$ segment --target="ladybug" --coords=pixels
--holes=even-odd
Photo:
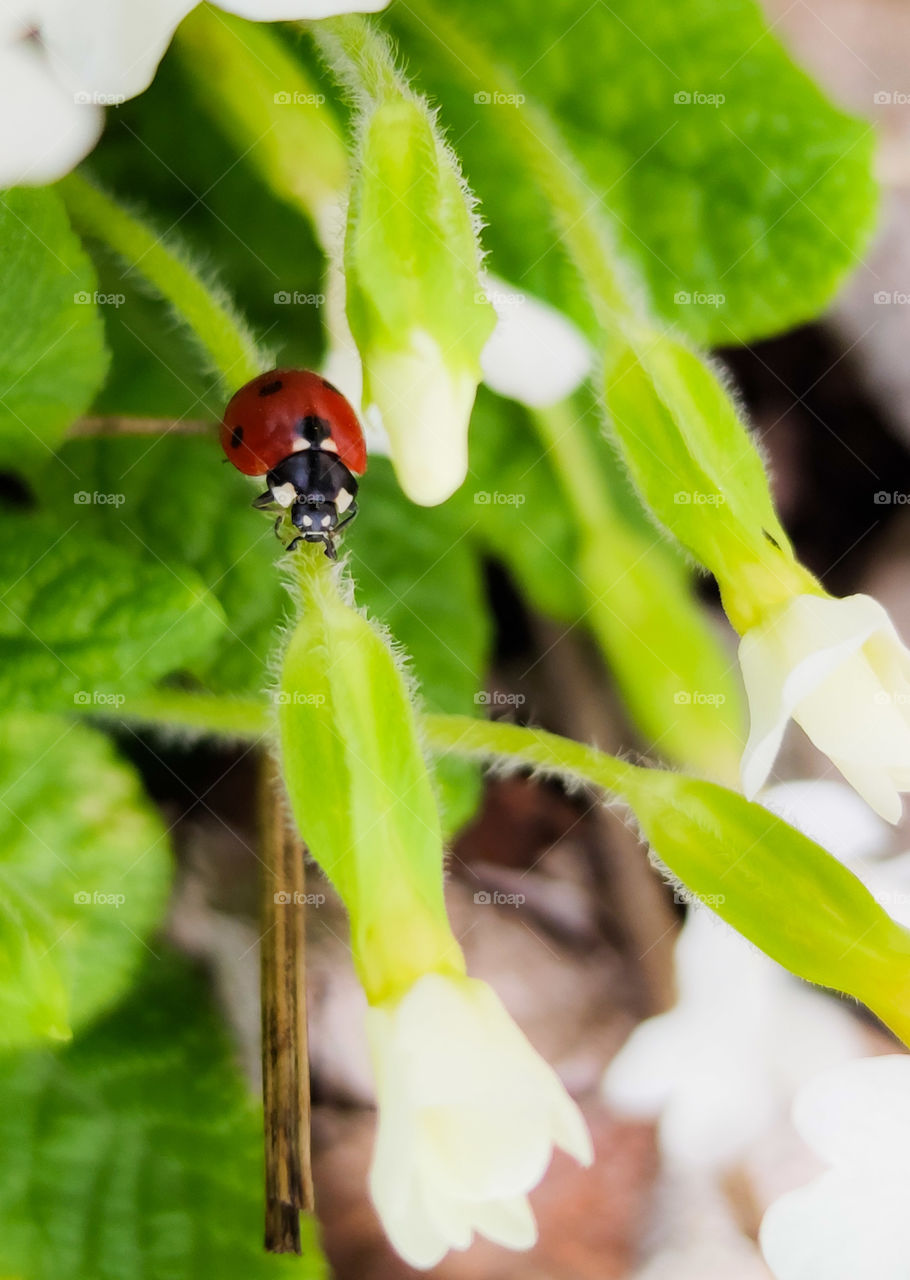
[[[316,372],[278,368],[260,375],[238,390],[227,405],[220,430],[221,443],[228,460],[247,476],[266,476],[267,490],[252,503],[259,510],[287,510],[298,534],[287,547],[290,551],[302,541],[323,544],[328,557],[336,558],[334,536],[356,515],[357,478],[366,471],[367,459],[364,436],[354,410],[340,391]],[[276,531],[283,521],[279,515]]]

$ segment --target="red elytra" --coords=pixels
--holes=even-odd
[[[363,433],[354,410],[341,392],[317,373],[303,370],[276,369],[257,376],[237,391],[228,404],[220,430],[221,444],[228,459],[245,475],[264,475],[292,454],[308,447],[316,447],[335,452],[352,474],[360,476],[366,470],[367,456]]]

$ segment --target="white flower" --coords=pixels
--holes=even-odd
[[[892,1055],[846,1063],[818,1077],[801,1090],[794,1105],[794,1124],[804,1140],[831,1168],[806,1186],[775,1201],[764,1216],[759,1240],[766,1259],[777,1280],[908,1280],[910,1265],[910,1056]]]
[[[640,1023],[609,1067],[603,1080],[603,1095],[613,1110],[627,1117],[658,1120],[658,1139],[664,1161],[672,1169],[724,1170],[737,1162],[779,1112],[784,1111],[797,1087],[833,1061],[858,1056],[862,1042],[847,1012],[801,984],[704,908],[692,909],[675,947],[678,1002],[671,1011]]]
[[[766,780],[779,749],[788,719],[795,719],[818,748],[825,753],[868,804],[891,823],[901,816],[900,792],[910,788],[910,657],[883,606],[863,594],[840,599],[807,594],[793,597],[764,623],[745,633],[738,650],[751,712],[751,729],[741,768],[745,795],[753,797]]]
[[[468,371],[460,374],[451,369],[439,344],[425,329],[415,329],[395,353],[378,352],[368,361],[369,379],[364,394],[364,420],[370,430],[385,429],[399,482],[409,498],[420,505],[433,506],[443,502],[462,485],[468,469],[468,428],[478,380]]]
[[[395,435],[397,470],[408,495],[425,506],[446,499],[463,482],[468,466],[468,428],[474,396],[473,387],[442,370],[439,347],[425,332],[412,336],[413,359],[427,360],[426,369],[417,373],[411,358],[374,364],[374,381],[382,379],[362,417],[370,454],[393,455],[386,422],[399,425]],[[592,356],[589,345],[570,320],[547,304],[488,275],[485,290],[497,313],[497,324],[481,355],[482,379],[495,391],[535,409],[559,403],[574,391],[590,372]],[[326,313],[330,344],[323,371],[361,413],[363,378],[360,356],[344,317],[344,277],[337,267],[330,265],[326,287]],[[452,412],[441,413],[442,403],[454,397]]]
[[[103,122],[102,106],[119,104],[147,88],[180,22],[199,0],[1,0],[0,31],[0,188],[20,184],[43,184],[60,178],[90,151],[99,136]],[[373,11],[385,7],[385,0],[250,0],[221,0],[219,8],[256,20],[313,19],[349,11]]]
[[[536,1241],[536,1225],[526,1195],[541,1180],[556,1145],[587,1165],[593,1160],[591,1140],[582,1116],[554,1072],[533,1049],[491,989],[482,981],[426,974],[400,1000],[369,1009],[367,1026],[376,1079],[379,1113],[376,1147],[370,1174],[371,1196],[390,1240],[402,1257],[414,1267],[433,1267],[450,1248],[466,1249],[476,1232],[510,1248],[527,1249]]]
[[[589,374],[592,364],[592,352],[589,344],[572,322],[558,310],[489,274],[484,280],[484,290],[496,312],[497,324],[481,355],[481,366],[486,384],[498,393],[516,400],[532,408],[545,408],[558,403],[571,394]]]

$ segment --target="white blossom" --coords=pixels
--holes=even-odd
[[[645,1020],[632,1033],[607,1070],[603,1084],[604,1097],[613,1110],[626,1117],[658,1120],[658,1138],[663,1158],[670,1168],[722,1170],[735,1164],[778,1114],[783,1113],[798,1085],[830,1063],[858,1055],[862,1042],[847,1013],[801,984],[706,909],[692,909],[675,946],[678,1003],[668,1012]]]
[[[371,1196],[390,1240],[401,1256],[414,1267],[433,1267],[450,1248],[466,1249],[476,1232],[512,1249],[528,1249],[536,1241],[536,1224],[526,1195],[541,1180],[556,1145],[587,1165],[593,1160],[591,1140],[582,1115],[554,1072],[534,1050],[492,990],[483,981],[426,974],[398,1001],[370,1008],[367,1026],[376,1081],[379,1113],[376,1146],[370,1174]]]
[[[763,623],[743,635],[739,653],[751,714],[751,729],[742,764],[743,789],[749,797],[756,795],[770,773],[789,719],[793,718],[871,807],[893,824],[901,815],[900,792],[910,789],[910,657],[884,608],[869,596],[857,595],[842,599],[808,594],[792,597]]]
[[[604,1076],[604,1094],[611,1107],[626,1115],[658,1120],[658,1135],[664,1159],[671,1168],[723,1171],[738,1162],[773,1119],[785,1113],[798,1089],[825,1067],[858,1057],[866,1050],[862,1035],[848,1011],[801,983],[704,908],[691,910],[675,947],[678,1002],[668,1013],[646,1020],[632,1034]],[[845,784],[830,779],[780,784],[763,794],[763,803],[848,865],[887,901],[896,899],[906,876],[903,860],[880,861],[890,830]]]
[[[199,0],[3,0],[0,16],[0,187],[24,184],[41,185],[62,177],[92,149],[103,126],[103,106],[119,104],[147,89],[180,22]],[[221,0],[219,8],[255,20],[314,19],[348,11],[374,11],[385,6],[385,0],[238,0]]]
[[[906,1280],[910,1255],[910,1095],[910,1056],[889,1055],[846,1063],[817,1077],[800,1091],[794,1105],[794,1123],[802,1139],[830,1168],[818,1178],[772,1203],[763,1220],[759,1243],[776,1280],[857,1280],[857,1276],[881,1280]]]
[[[481,355],[481,366],[486,384],[496,392],[533,408],[544,408],[557,404],[574,392],[589,374],[592,366],[592,351],[586,339],[569,319],[555,308],[489,274],[484,281],[485,292],[496,312],[497,324]]]

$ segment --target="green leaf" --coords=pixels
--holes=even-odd
[[[215,439],[173,435],[158,437],[116,437],[69,440],[47,477],[40,496],[50,510],[72,503],[72,491],[122,494],[120,506],[95,501],[71,506],[77,530],[68,536],[126,544],[153,571],[170,564],[205,582],[224,610],[228,626],[205,650],[184,665],[211,691],[235,694],[259,691],[271,683],[269,669],[279,628],[289,620],[290,601],[281,581],[281,568],[291,568],[292,557],[283,557],[270,523],[249,508],[258,487],[231,467],[223,466]],[[466,712],[472,710],[487,667],[490,637],[479,566],[454,504],[432,509],[416,508],[403,497],[386,459],[376,457],[361,484],[361,511],[346,536],[359,603],[384,625],[408,655],[423,698],[433,711]],[[455,761],[443,763],[438,777],[449,830],[455,830],[473,813],[479,793],[479,776],[475,767]]]
[[[65,430],[87,407],[104,378],[107,365],[94,271],[71,229],[61,199],[53,189],[12,189],[0,194],[0,274],[4,283],[0,296],[0,466],[28,470],[45,462],[61,440]]]
[[[260,1280],[328,1280],[310,1221],[304,1258],[265,1254],[261,1244],[261,1118],[235,1068],[232,1053],[198,977],[168,956],[152,966],[129,1002],[65,1051],[10,1057],[0,1063],[0,1273],[22,1280]]]
[[[876,197],[871,168],[874,140],[871,127],[836,110],[793,63],[751,0],[656,0],[646,6],[630,0],[567,11],[564,5],[548,5],[529,22],[518,22],[512,6],[453,0],[443,8],[424,0],[390,11],[412,64],[439,101],[471,185],[480,198],[494,270],[590,322],[590,314],[555,246],[549,210],[532,186],[513,131],[525,104],[494,100],[497,90],[518,91],[547,110],[578,163],[592,203],[609,209],[622,249],[646,283],[655,309],[700,343],[742,342],[785,329],[820,312],[858,256],[871,230]],[[697,95],[724,95],[719,106],[697,101]],[[494,75],[500,66],[514,82],[503,85]]]
[[[60,454],[60,464],[49,473],[40,497],[50,509],[72,501],[73,488],[93,495],[115,493],[124,499],[118,506],[95,501],[71,507],[78,531],[71,537],[111,540],[126,545],[151,573],[166,569],[184,581],[204,583],[226,616],[226,625],[182,664],[213,690],[235,693],[261,689],[268,681],[267,663],[274,646],[274,631],[285,617],[287,598],[276,567],[281,549],[269,522],[250,509],[251,500],[265,486],[251,481],[223,462],[213,428],[211,438],[177,435],[80,439],[69,441]]]
[[[388,628],[395,641],[402,646],[417,680],[421,697],[430,710],[469,713],[476,705],[489,661],[491,637],[479,561],[462,517],[463,509],[454,501],[432,509],[413,506],[402,494],[387,459],[375,457],[361,483],[359,514],[345,540],[350,550],[357,602]],[[479,774],[475,767],[455,760],[440,763],[437,773],[447,830],[453,832],[473,814],[479,797]]]
[[[116,532],[116,541],[79,532],[71,512],[99,501],[111,506],[123,493],[80,492],[73,484],[63,518],[6,517],[0,526],[0,699],[4,708],[60,709],[116,702],[171,671],[186,666],[209,651],[225,627],[222,609],[198,577],[178,559],[172,563],[147,558],[122,525]]]
[[[117,758],[107,738],[88,727],[51,717],[7,714],[0,723],[0,1043],[5,1048],[43,1037],[63,1037],[112,1004],[122,993],[144,952],[144,939],[158,923],[165,907],[170,878],[170,852],[163,824],[146,799],[133,770]]]

